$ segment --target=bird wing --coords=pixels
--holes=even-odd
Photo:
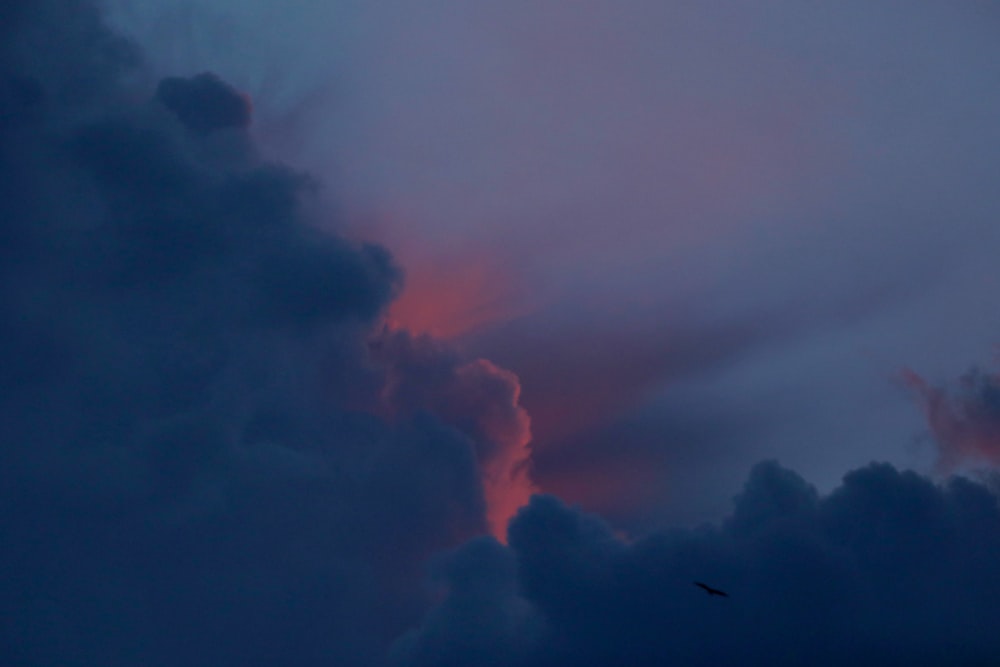
[[[695,585],[701,588],[706,591],[710,595],[716,595],[726,597],[730,597],[727,593],[721,590],[713,588],[701,582],[694,582],[694,586]]]

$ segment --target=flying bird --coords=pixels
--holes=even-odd
[[[701,582],[694,582],[694,586],[695,585],[704,590],[710,597],[713,596],[730,597],[727,593],[721,590],[713,588]]]

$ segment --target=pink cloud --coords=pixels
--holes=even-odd
[[[398,326],[416,333],[424,333],[447,339],[458,337],[508,319],[524,307],[516,304],[521,295],[516,278],[495,257],[472,251],[448,254],[419,252],[405,245],[395,251],[406,271],[404,291],[390,308],[390,319]]]
[[[530,476],[531,421],[527,412],[520,404],[520,383],[517,376],[485,359],[465,361],[448,344],[426,335],[415,335],[405,330],[386,330],[376,344],[378,354],[390,366],[389,379],[383,391],[383,403],[395,415],[404,416],[423,411],[431,413],[468,436],[472,442],[480,471],[490,530],[498,539],[505,540],[507,523],[537,489]]]
[[[950,387],[934,386],[913,370],[905,369],[902,373],[903,382],[915,391],[939,450],[939,468],[944,472],[950,472],[967,463],[984,463],[1000,467],[1000,374],[990,373],[974,368],[961,376],[956,384]]]

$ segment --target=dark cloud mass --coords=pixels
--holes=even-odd
[[[656,533],[632,543],[621,542],[605,524],[548,496],[536,496],[510,526],[510,549],[483,540],[461,547],[435,569],[449,596],[423,623],[397,643],[394,655],[399,665],[843,665],[991,665],[1000,653],[1000,570],[1000,511],[996,497],[982,485],[960,478],[940,487],[915,474],[877,463],[848,474],[833,492],[823,497],[795,473],[769,461],[754,468],[729,517],[718,527]],[[703,580],[730,593],[728,599],[710,598],[692,584]]]
[[[189,79],[170,77],[161,81],[157,90],[157,97],[166,107],[176,113],[181,122],[194,131],[205,132],[231,127],[248,127],[251,117],[251,105],[247,99],[230,86],[211,73],[204,73]]]
[[[383,396],[386,405],[393,414],[403,415],[424,411],[439,416],[468,436],[475,447],[486,501],[491,532],[501,537],[505,534],[508,521],[536,489],[530,475],[530,419],[519,403],[520,387],[518,377],[484,359],[466,362],[450,347],[425,335],[415,336],[404,330],[387,330],[373,339],[380,357],[385,359],[389,372]]]
[[[386,370],[367,355],[368,336],[399,287],[400,274],[385,249],[346,241],[319,228],[310,178],[259,158],[247,131],[251,107],[241,95],[213,75],[166,79],[157,87],[142,80],[135,48],[107,32],[87,2],[6,3],[0,77],[0,212],[2,245],[0,518],[4,547],[0,555],[0,654],[7,665],[257,665],[371,664],[420,609],[419,563],[426,554],[485,530],[485,510],[474,441],[428,413],[409,414],[390,423],[378,416]]]

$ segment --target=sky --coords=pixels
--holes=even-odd
[[[359,2],[13,0],[0,8],[0,332],[0,424],[0,524],[7,546],[0,558],[0,651],[18,665],[365,665],[841,664],[986,665],[1000,657],[1000,313],[998,150],[1000,15],[991,3],[605,2]],[[728,591],[728,598],[707,597],[694,580]]]

